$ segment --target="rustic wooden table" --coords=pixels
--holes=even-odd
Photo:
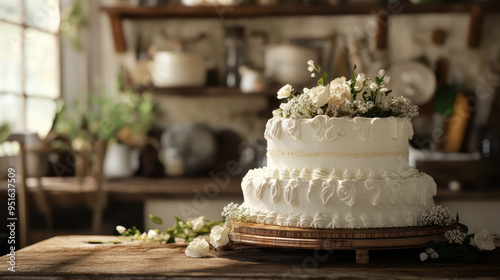
[[[185,245],[171,244],[166,245],[150,242],[131,242],[120,237],[106,236],[58,236],[17,251],[15,272],[8,271],[8,256],[0,257],[3,269],[0,273],[0,278],[5,279],[124,279],[199,278],[203,279],[216,278],[232,279],[236,278],[255,279],[361,279],[365,278],[376,279],[452,279],[465,278],[500,279],[500,252],[494,252],[487,258],[473,264],[453,263],[435,263],[421,262],[418,256],[419,250],[410,249],[406,250],[374,251],[371,263],[364,265],[354,263],[354,251],[334,251],[336,252],[297,250],[245,248],[231,251],[219,252],[211,251],[206,259],[191,259],[184,254]],[[118,244],[89,244],[89,241],[122,241]]]

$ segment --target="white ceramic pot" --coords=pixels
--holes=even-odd
[[[104,176],[108,178],[124,178],[132,176],[134,172],[138,167],[138,158],[139,154],[138,150],[131,151],[129,147],[123,144],[115,143],[108,145],[104,161],[103,172]]]
[[[266,86],[265,78],[263,73],[259,71],[242,65],[239,69],[240,75],[241,75],[240,90],[245,93],[260,92],[264,90]]]
[[[153,84],[157,87],[196,87],[203,86],[206,81],[206,64],[204,60],[201,56],[179,52],[173,52],[161,51],[154,54],[154,59],[150,67],[152,80]]]

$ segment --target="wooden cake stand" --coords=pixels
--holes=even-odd
[[[444,227],[440,226],[412,227],[388,228],[358,229],[309,229],[268,225],[252,223],[232,222],[232,230],[229,235],[232,245],[237,244],[266,247],[325,250],[356,250],[356,263],[365,264],[369,262],[369,251],[380,249],[397,249],[425,247],[428,242],[432,240],[438,242],[444,240],[444,233],[448,230],[455,229],[455,226]]]

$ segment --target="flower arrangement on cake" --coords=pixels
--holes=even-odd
[[[311,59],[308,63],[308,70],[312,72],[311,77],[320,77],[317,81],[318,86],[311,88],[304,88],[302,92],[294,91],[293,87],[288,84],[282,87],[278,92],[278,99],[283,99],[287,98],[288,102],[281,104],[279,109],[273,112],[273,116],[296,119],[303,118],[312,118],[319,115],[325,115],[331,117],[366,117],[370,118],[379,117],[392,117],[411,118],[418,115],[418,107],[411,104],[410,100],[404,97],[395,97],[389,94],[393,91],[388,89],[386,83],[390,82],[390,78],[384,70],[380,69],[377,76],[374,80],[368,79],[364,73],[356,74],[356,66],[354,66],[351,80],[344,77],[336,78],[328,83],[328,72],[323,72],[320,65],[316,66]]]

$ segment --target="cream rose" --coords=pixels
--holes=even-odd
[[[341,101],[350,99],[351,97],[351,92],[350,87],[346,82],[346,78],[344,77],[340,77],[342,78],[337,78],[332,81],[331,80],[329,92],[330,90],[330,98],[329,103],[332,105],[337,106],[339,105]]]
[[[494,250],[495,248],[493,235],[486,229],[483,229],[474,234],[473,240],[476,247],[480,250]]]
[[[287,84],[280,89],[277,94],[279,96],[276,98],[280,99],[284,99],[290,97],[293,90],[294,90],[290,84]]]
[[[326,104],[330,98],[330,93],[329,86],[318,86],[311,88],[307,93],[315,107],[319,108],[320,107]]]
[[[209,249],[209,245],[207,241],[201,238],[197,238],[190,242],[185,251],[186,255],[192,258],[198,258],[205,257],[208,253]]]
[[[229,243],[229,239],[228,228],[225,226],[216,226],[212,228],[210,235],[210,244],[215,248],[217,248],[225,245]]]

